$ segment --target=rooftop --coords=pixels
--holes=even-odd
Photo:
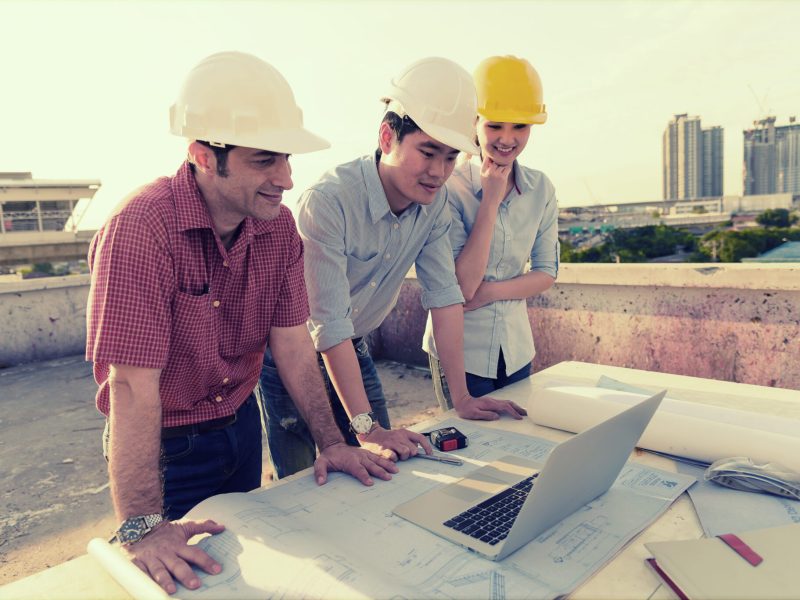
[[[781,245],[756,257],[743,259],[744,262],[779,262],[800,263],[800,242],[792,241],[787,241]]]
[[[117,526],[108,490],[108,477],[101,447],[104,416],[96,410],[93,401],[97,388],[92,375],[92,367],[80,354],[48,361],[36,362],[0,370],[0,462],[4,467],[0,472],[0,586],[86,553],[87,542],[94,537],[108,537]],[[388,361],[378,361],[377,367],[387,398],[390,416],[395,426],[407,426],[426,420],[439,412],[433,393],[429,370]],[[271,480],[271,467],[264,451],[264,482]]]
[[[547,292],[528,301],[528,314],[536,342],[535,371],[566,360],[580,361],[800,390],[800,339],[797,312],[800,301],[800,264],[561,264],[557,284]],[[0,549],[0,585],[83,553],[89,537],[106,535],[115,526],[108,495],[106,468],[99,445],[104,419],[94,407],[95,386],[90,365],[83,361],[85,310],[90,278],[84,275],[0,284],[0,339],[0,439]],[[370,339],[395,425],[408,425],[428,418],[438,412],[420,344],[426,316],[420,305],[420,285],[412,276],[404,284],[396,307]]]

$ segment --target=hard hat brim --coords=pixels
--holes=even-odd
[[[262,146],[255,146],[262,149],[274,152],[290,154],[300,154],[313,152],[330,148],[331,144],[327,140],[312,133],[304,128],[300,128],[282,131],[280,130],[270,132],[269,135],[263,135],[264,141]]]
[[[435,140],[450,147],[457,149],[468,154],[477,155],[480,153],[479,147],[468,137],[449,128],[427,123],[415,121],[421,130]]]
[[[214,140],[205,140],[286,154],[303,154],[330,148],[331,144],[326,140],[312,133],[304,128],[294,128],[292,129],[276,130],[250,135],[231,135],[229,139],[224,135],[215,136]]]
[[[489,121],[500,123],[537,124],[544,124],[547,119],[547,112],[536,113],[532,113],[508,110],[479,109],[477,113]]]

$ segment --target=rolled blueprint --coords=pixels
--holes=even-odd
[[[104,540],[99,538],[93,538],[87,546],[88,553],[99,562],[108,573],[132,596],[137,600],[168,600],[175,597],[170,596],[146,574],[137,567],[115,547]]]
[[[800,474],[800,420],[789,419],[665,398],[637,445],[645,449],[709,463],[722,458],[737,456],[749,457],[755,462],[774,462]],[[620,412],[629,406],[645,399],[648,395],[584,386],[559,386],[538,389],[533,395],[529,409],[530,418],[537,424],[572,432],[580,432]]]

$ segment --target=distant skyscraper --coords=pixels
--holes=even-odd
[[[754,128],[743,131],[744,151],[744,183],[743,187],[745,195],[784,193],[800,194],[800,124],[795,123],[795,117],[790,117],[788,125],[775,127],[776,117],[768,117],[754,123]]]
[[[669,123],[663,135],[663,199],[687,199],[711,196],[721,196],[723,192],[723,129],[718,126],[703,130],[700,117],[690,117],[686,114],[679,114]]]
[[[719,126],[714,126],[702,131],[703,145],[702,176],[703,180],[702,187],[702,196],[706,197],[723,196],[723,129]]]

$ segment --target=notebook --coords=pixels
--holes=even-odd
[[[461,480],[435,488],[395,508],[395,514],[492,560],[501,560],[609,489],[617,477],[665,394],[664,390],[559,444],[554,448],[540,471],[536,462],[513,455],[506,456],[474,471]]]
[[[770,599],[798,599],[798,549],[800,545],[800,523],[779,527],[693,540],[655,542],[644,544],[654,555],[648,562],[679,598],[693,600],[723,598],[733,600]]]

